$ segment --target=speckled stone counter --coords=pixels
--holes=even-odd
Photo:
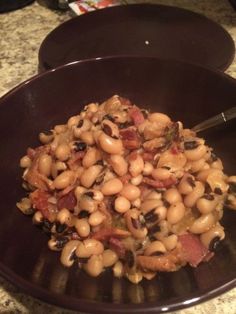
[[[65,12],[53,11],[46,8],[35,2],[33,4],[19,10],[4,14],[0,14],[0,97],[20,83],[37,73],[38,65],[38,51],[42,41],[48,33],[61,23],[71,18],[73,15],[70,11]],[[146,2],[151,2],[160,4],[173,5],[185,8],[203,14],[222,25],[231,34],[236,44],[236,13],[227,0],[156,0],[152,1],[126,1],[131,3]],[[58,308],[44,303],[29,296],[22,293],[17,287],[0,277],[0,313],[55,313],[68,314],[73,312]],[[178,312],[178,314],[190,314],[194,313],[201,314],[206,314],[210,313],[219,314],[225,313],[230,314],[236,314],[236,287],[230,291],[220,296],[202,304]],[[226,72],[230,75],[236,78],[236,59]]]

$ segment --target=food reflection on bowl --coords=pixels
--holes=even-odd
[[[71,116],[77,113],[87,104],[95,101],[101,102],[115,94],[119,94],[141,107],[149,106],[152,112],[164,112],[172,117],[176,121],[183,121],[187,128],[234,105],[236,98],[236,84],[234,80],[221,73],[174,61],[165,61],[154,58],[122,57],[77,62],[62,67],[32,79],[13,90],[1,99],[1,147],[2,162],[1,166],[2,180],[0,184],[2,192],[1,197],[2,208],[1,237],[0,243],[2,252],[0,268],[1,273],[32,295],[58,305],[77,310],[91,312],[108,312],[121,313],[124,309],[128,312],[147,312],[179,309],[219,294],[234,286],[236,274],[235,262],[236,258],[235,250],[236,234],[232,223],[235,212],[226,211],[223,220],[226,236],[222,246],[210,262],[201,264],[196,268],[185,267],[174,273],[158,274],[157,278],[134,285],[126,280],[113,278],[111,272],[104,272],[97,279],[91,278],[76,268],[66,269],[58,262],[58,253],[52,253],[46,249],[48,239],[40,230],[29,224],[29,220],[16,209],[15,204],[24,194],[21,184],[21,173],[18,166],[20,158],[29,146],[34,147],[38,145],[37,138],[40,131],[51,129],[54,125],[63,123]],[[236,131],[234,124],[230,122],[228,126],[220,126],[204,133],[204,137],[224,163],[226,174],[236,173],[234,148]],[[12,237],[12,225],[18,237]],[[20,258],[25,263],[19,263]]]

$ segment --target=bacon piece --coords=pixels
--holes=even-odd
[[[126,252],[124,245],[121,241],[122,240],[120,240],[115,237],[111,237],[109,240],[109,246],[112,250],[116,252],[119,257],[122,258],[125,256],[125,250]]]
[[[131,178],[132,176],[130,174],[126,174],[126,175],[119,177],[119,179],[123,184],[127,184]]]
[[[171,177],[165,180],[155,180],[145,177],[143,179],[143,183],[147,183],[146,184],[158,189],[158,188],[162,189],[160,188],[167,188],[172,186],[176,184],[177,183],[177,179],[175,178],[171,178]]]
[[[121,140],[122,138],[123,146],[127,149],[131,150],[138,149],[141,145],[141,140],[136,130],[132,128],[128,128],[126,129],[120,130]]]
[[[130,236],[130,232],[122,229],[114,228],[104,228],[96,232],[92,235],[92,238],[98,240],[103,241],[108,240],[112,237],[124,238]]]
[[[144,152],[142,155],[143,160],[146,161],[153,161],[154,159],[154,157],[156,153],[154,152]]]
[[[182,247],[183,254],[186,261],[193,267],[195,267],[206,258],[207,258],[209,252],[207,248],[202,244],[198,236],[189,233],[178,236],[179,242],[181,243]]]
[[[73,210],[76,205],[77,201],[75,196],[74,194],[74,190],[71,190],[68,194],[64,195],[58,200],[57,205],[58,210],[62,209],[63,208],[67,208],[69,210]]]
[[[186,263],[184,260],[180,250],[177,248],[172,251],[160,256],[142,256],[144,255],[137,256],[136,260],[139,266],[145,270],[156,271],[161,271],[170,272],[175,271]]]
[[[141,111],[138,107],[134,106],[129,110],[129,115],[135,126],[137,126],[145,121],[145,119]]]
[[[73,170],[76,168],[77,168],[78,164],[78,163],[82,158],[83,160],[84,154],[85,156],[85,151],[81,151],[74,153],[67,163],[70,169]]]
[[[51,196],[50,194],[42,190],[37,189],[29,195],[30,197],[31,202],[34,208],[40,211],[44,217],[44,218],[49,219],[50,217],[50,213],[48,207],[49,207],[49,203],[48,200]]]

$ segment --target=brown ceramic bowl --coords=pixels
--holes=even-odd
[[[149,282],[145,280],[136,286],[125,279],[114,279],[109,271],[94,279],[79,271],[76,267],[69,269],[63,268],[58,259],[58,254],[47,249],[47,237],[31,223],[31,219],[21,214],[14,204],[24,193],[21,187],[21,171],[18,165],[19,160],[29,146],[38,145],[37,136],[40,131],[49,129],[56,124],[65,122],[69,117],[82,109],[84,105],[92,101],[103,101],[115,93],[128,98],[138,105],[165,112],[174,119],[183,121],[186,126],[190,127],[204,119],[235,105],[236,101],[236,81],[222,73],[175,61],[163,61],[154,58],[120,57],[77,62],[64,66],[33,78],[11,91],[0,100],[0,154],[1,158],[0,169],[1,176],[0,185],[0,253],[0,274],[21,288],[24,292],[50,303],[78,311],[96,313],[156,313],[183,308],[211,298],[234,287],[236,282],[236,230],[235,225],[236,213],[229,210],[225,212],[223,223],[226,229],[226,238],[221,247],[210,262],[201,264],[198,268],[185,267],[174,273],[164,273]],[[236,123],[232,121],[226,126],[220,126],[202,134],[215,149],[215,153],[223,159],[226,173],[236,174]]]

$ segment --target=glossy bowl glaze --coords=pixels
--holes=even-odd
[[[98,313],[158,313],[183,308],[211,298],[235,286],[236,280],[236,230],[235,225],[236,213],[229,210],[225,212],[223,223],[226,229],[226,239],[210,263],[203,263],[197,268],[185,267],[175,273],[164,273],[149,281],[144,280],[136,286],[125,279],[118,280],[108,271],[95,279],[88,276],[76,267],[66,269],[60,264],[57,253],[50,251],[47,247],[47,236],[31,224],[31,219],[20,213],[15,204],[24,194],[21,184],[21,171],[18,166],[19,160],[29,146],[33,147],[39,144],[37,138],[40,131],[49,129],[55,125],[65,122],[70,116],[80,111],[85,104],[94,101],[102,101],[115,94],[128,98],[138,105],[169,114],[173,119],[183,121],[186,127],[190,127],[204,119],[235,105],[236,101],[236,81],[222,73],[175,61],[166,61],[155,58],[121,57],[76,62],[32,78],[10,92],[0,100],[0,154],[1,158],[0,169],[1,176],[0,185],[0,253],[0,274],[18,286],[25,292],[49,303],[83,312]],[[236,123],[232,121],[226,126],[222,125],[202,134],[215,149],[215,153],[224,161],[226,173],[236,174]]]

